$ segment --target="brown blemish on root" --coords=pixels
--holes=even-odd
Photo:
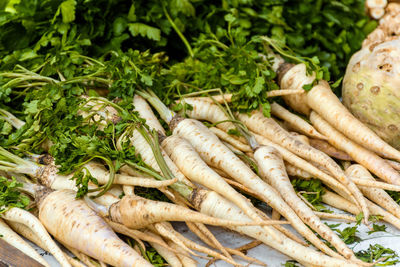
[[[172,119],[169,124],[169,127],[172,132],[176,127],[177,127],[179,123],[185,119],[181,116],[177,114],[172,118]]]
[[[38,159],[39,164],[45,165],[49,165],[53,163],[54,162],[54,158],[49,154],[48,153],[41,155]]]
[[[57,167],[53,164],[49,164],[51,165],[46,165],[42,167],[37,175],[39,183],[48,187],[51,187],[52,182],[53,184],[54,177],[55,175],[58,171]]]
[[[360,70],[360,62],[358,62],[353,66],[352,71],[356,73],[357,72]]]
[[[374,86],[370,88],[370,90],[372,94],[377,95],[380,91],[380,87],[378,86]]]
[[[114,125],[121,121],[123,119],[121,117],[115,114],[113,114],[111,120],[111,121]]]
[[[47,187],[40,186],[39,188],[39,185],[35,191],[35,195],[34,197],[38,205],[39,208],[43,202],[46,198],[47,196],[53,192],[54,192],[53,190]]]
[[[356,87],[357,87],[357,89],[361,91],[364,87],[364,84],[360,82],[361,83],[358,83]]]
[[[384,64],[380,65],[379,64],[378,68],[383,71],[390,72],[391,72],[393,68],[391,64],[387,63]]]
[[[392,131],[397,131],[398,129],[398,127],[392,124],[391,123],[388,127],[389,130]]]
[[[122,216],[120,212],[120,203],[121,201],[114,203],[110,206],[109,211],[109,215],[111,220],[114,222],[122,223]]]
[[[158,134],[159,143],[161,144],[167,137],[166,135],[159,131],[157,132]]]
[[[190,204],[191,203],[196,209],[200,209],[201,205],[207,194],[207,191],[202,189],[194,189],[189,197]]]
[[[291,68],[295,66],[295,64],[290,63],[286,63],[286,62],[282,64],[281,64],[277,70],[278,82],[278,84],[280,84],[282,79],[285,75]]]

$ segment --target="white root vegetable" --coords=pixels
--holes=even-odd
[[[400,163],[392,160],[386,160],[392,167],[393,168],[398,171],[400,171]]]
[[[328,140],[331,144],[339,149],[344,151],[348,154],[357,162],[368,168],[372,172],[382,179],[390,183],[400,185],[400,174],[395,170],[384,160],[372,152],[352,141],[345,136],[334,128],[331,125],[315,112],[311,112],[310,118],[314,126],[322,132],[327,136]]]
[[[23,224],[28,227],[42,240],[43,244],[47,247],[49,251],[63,267],[69,267],[71,266],[66,258],[64,254],[54,241],[52,239],[47,231],[40,221],[33,215],[27,211],[16,207],[14,207],[5,212],[0,215],[0,217],[8,221],[17,222]]]
[[[307,145],[310,145],[310,142],[308,137],[304,135],[300,134],[296,132],[289,132],[293,137],[294,138]]]
[[[298,89],[283,89],[279,90],[275,90],[269,91],[266,93],[267,97],[285,96],[290,95],[295,95],[302,94],[303,92],[302,90]]]
[[[34,248],[33,248],[16,233],[1,219],[0,220],[0,238],[27,255],[38,262],[47,267],[51,266],[38,254]]]
[[[154,114],[150,106],[145,99],[138,95],[134,95],[133,103],[135,110],[140,112],[140,117],[146,120],[146,124],[151,128],[149,129],[154,129],[158,132],[164,135],[165,135],[165,131],[164,129],[157,118]]]
[[[165,187],[177,182],[177,179],[173,179],[166,181],[158,181],[153,178],[141,177],[134,177],[129,175],[121,174],[116,173],[114,179],[114,184],[128,185],[146,187],[154,188]],[[84,165],[85,167],[91,174],[94,177],[98,180],[99,184],[106,184],[108,181],[110,175],[109,171],[106,170],[102,164],[93,161]]]
[[[339,195],[329,191],[326,191],[321,197],[323,202],[335,208],[348,212],[352,214],[357,215],[360,213],[360,210],[355,204],[348,200],[340,196]]]
[[[319,150],[332,157],[342,160],[349,161],[353,161],[353,160],[348,154],[341,150],[339,150],[333,146],[331,145],[326,141],[321,140],[317,139],[309,139],[310,143],[311,146]]]
[[[137,153],[141,155],[143,161],[148,165],[161,174],[161,170],[157,162],[152,150],[150,146],[142,135],[135,129],[129,137],[130,141],[135,148]],[[194,186],[179,170],[163,149],[161,149],[162,155],[167,165],[171,171],[174,176],[179,181],[189,186]]]
[[[400,185],[396,185],[390,184],[385,182],[368,180],[360,178],[354,177],[352,177],[352,180],[358,185],[373,188],[379,188],[379,189],[395,191],[399,192],[400,190]]]
[[[44,250],[48,252],[49,252],[49,250],[43,241],[28,227],[23,224],[11,221],[6,222],[14,231],[32,242]],[[86,267],[85,265],[71,257],[67,254],[63,252],[64,256],[73,267]]]
[[[373,7],[375,8],[370,8],[368,14],[369,12],[370,17],[376,20],[380,19],[381,18],[385,15],[385,9],[383,8],[377,7]]]
[[[400,161],[400,152],[389,145],[385,142],[366,126],[359,121],[345,108],[337,97],[332,92],[327,83],[321,83],[321,85],[314,87],[307,95],[307,102],[313,110],[314,110],[332,125],[343,133],[349,138],[361,145],[387,158],[395,159],[395,160]]]
[[[228,103],[232,101],[232,94],[224,94],[222,95],[213,95],[210,97],[189,97],[185,98],[185,101],[188,100],[204,101],[205,102],[214,103],[214,101],[221,104],[225,102],[225,101]],[[304,90],[300,89],[283,89],[279,90],[275,90],[269,91],[267,93],[267,97],[273,97],[289,95],[294,95],[299,94],[304,92]]]
[[[296,115],[292,113],[274,101],[271,105],[271,111],[272,115],[281,119],[288,123],[290,127],[308,136],[313,137],[319,139],[326,140],[326,137],[321,134],[311,125],[303,119]]]
[[[365,187],[363,186],[359,186],[364,195],[374,202],[394,215],[400,219],[400,206],[390,197],[388,193],[381,189]],[[350,167],[346,169],[346,173],[351,177],[356,177],[362,179],[374,181],[375,180],[369,172],[361,165],[355,164],[350,166]]]
[[[346,211],[355,215],[359,215],[360,211],[353,203],[338,195],[334,193],[327,191],[322,196],[322,201],[327,204],[333,207]],[[370,201],[367,200],[368,206],[371,211],[371,214],[376,215],[382,216],[382,220],[387,222],[391,224],[400,230],[400,219],[396,217]]]
[[[229,254],[236,255],[242,258],[250,263],[255,263],[262,266],[267,266],[262,262],[254,258],[248,256],[236,249],[234,249],[227,247],[222,247],[222,245],[216,245],[220,243],[219,242],[209,230],[203,225],[196,224],[192,223],[187,223],[188,228],[200,238],[204,243],[213,248],[218,249],[222,252],[223,252],[226,257],[228,252],[229,257],[231,257]]]
[[[97,267],[102,264],[97,263],[95,260],[81,252],[67,245],[63,244],[64,248],[65,247],[74,255],[82,262],[88,267]]]
[[[247,223],[231,220],[223,220],[211,217],[171,203],[156,201],[133,196],[125,196],[118,202],[113,204],[109,209],[109,215],[112,221],[120,223],[132,229],[139,229],[153,223],[167,221],[189,221],[221,226],[240,225],[262,225],[283,224],[279,221],[263,221]]]
[[[312,177],[312,175],[311,174],[307,172],[302,169],[298,168],[298,167],[293,165],[290,163],[285,161],[286,171],[289,176],[299,177],[303,179],[311,179]]]
[[[292,108],[305,114],[309,114],[312,108],[315,111],[333,126],[341,132],[347,137],[361,145],[385,157],[400,161],[400,152],[389,145],[385,142],[371,130],[357,119],[348,111],[334,94],[326,81],[321,81],[309,91],[302,94],[302,98],[295,102],[288,103]],[[307,75],[305,64],[298,64],[284,73],[280,83],[281,88],[301,88],[305,84],[310,84],[315,77]],[[304,81],[310,79],[311,77],[311,81],[303,83],[297,84],[300,81]],[[300,110],[303,107],[307,107]]]
[[[181,254],[177,254],[177,255],[181,262],[183,267],[197,267],[197,265],[196,261],[192,259],[192,258],[188,256],[183,254],[184,253],[179,253]],[[177,250],[183,252],[181,247],[178,246],[174,243],[170,241],[168,241],[169,246],[176,249]]]
[[[221,169],[240,182],[251,189],[259,193],[265,197],[265,201],[287,218],[292,218],[288,221],[297,222],[292,225],[297,229],[301,229],[302,234],[313,241],[311,242],[325,252],[338,255],[334,252],[318,239],[303,223],[289,206],[282,200],[277,192],[270,186],[264,182],[256,175],[228,149],[222,144],[216,136],[212,133],[202,124],[196,120],[174,117],[175,114],[166,107],[157,99],[146,93],[141,93],[156,109],[160,115],[169,125],[174,134],[178,134],[188,140],[204,160],[210,165]],[[220,202],[223,206],[228,205],[229,201],[223,200],[216,192],[207,192],[199,199],[202,199],[201,203],[194,202],[196,209],[206,212],[203,208],[205,202],[210,199],[213,207],[219,206]],[[282,243],[276,241],[273,237],[278,235],[288,239],[278,232],[267,237],[269,241],[263,239],[264,243],[273,241],[272,247],[278,248]],[[225,213],[224,217],[229,216],[229,214],[234,208],[229,209],[219,208],[219,213]],[[203,194],[203,190],[196,190],[196,196]],[[257,230],[259,236],[261,228],[252,228]],[[215,199],[211,200],[211,195],[215,198],[221,198],[219,200]],[[276,230],[270,229],[269,233]],[[302,261],[308,262],[303,257]],[[347,261],[339,261],[343,264]],[[289,242],[295,242],[289,239]],[[211,156],[210,152],[214,153]],[[234,216],[236,218],[241,216]]]
[[[190,254],[198,257],[202,257],[196,253],[186,246],[182,240],[178,238],[174,231],[172,231],[164,226],[167,222],[162,222],[164,223],[155,223],[157,224],[147,226],[147,228],[154,232],[154,233],[158,234],[163,237],[171,240],[181,248],[184,250],[186,255]]]
[[[190,118],[198,120],[205,120],[216,124],[216,127],[221,129],[226,132],[232,129],[236,129],[235,125],[229,119],[225,113],[218,106],[213,103],[208,102],[199,100],[185,99],[185,102],[194,108],[185,112]],[[244,142],[247,140],[240,139]]]
[[[249,146],[234,138],[228,134],[224,131],[220,129],[215,127],[208,128],[223,141],[228,143],[233,146],[237,149],[243,152],[252,152],[252,150]]]
[[[333,258],[325,255],[312,249],[305,247],[281,234],[282,233],[277,232],[281,237],[284,242],[280,243],[277,242],[260,227],[255,227],[230,227],[230,229],[249,236],[261,241],[266,244],[291,257],[292,258],[305,263],[328,267],[343,267],[358,266],[360,265],[341,259]],[[206,198],[208,199],[203,203],[202,212],[220,218],[233,217],[239,220],[250,220],[238,207],[229,210],[217,208],[221,205],[224,206],[225,204],[220,202],[228,202],[222,199],[215,193],[209,191],[208,195],[213,195]]]
[[[149,242],[152,247],[172,266],[170,267],[182,267],[182,263],[181,262],[175,253],[168,249],[165,248],[169,246],[171,246],[165,242],[162,238],[148,230],[144,230],[144,233],[155,239],[157,239],[160,243],[164,243],[164,246],[162,246],[157,243]]]
[[[177,136],[171,135],[161,142],[163,147],[170,157],[186,177],[197,183],[201,184],[209,188],[222,195],[242,209],[249,217],[256,221],[262,221],[262,217],[261,219],[254,210],[255,209],[251,202],[232,188],[224,179],[215,172],[201,159],[199,155],[191,145],[189,142],[184,139]]]
[[[287,132],[283,129],[272,119],[264,116],[261,111],[253,111],[250,116],[243,114],[238,114],[238,118],[243,122],[244,122],[249,129],[259,134],[284,147],[294,153],[308,160],[316,162],[327,168],[332,175],[340,182],[347,187],[356,200],[357,205],[359,205],[367,218],[365,218],[365,222],[368,223],[369,212],[364,198],[362,194],[355,184],[346,176],[341,168],[336,163],[336,162],[324,153],[295,139]]]
[[[293,65],[291,64],[283,63],[277,70],[277,71],[281,77],[279,82],[282,89],[293,88],[302,89],[304,85],[313,83],[315,79],[315,72],[310,75],[306,72],[306,68],[304,64]],[[297,112],[308,115],[311,110],[307,103],[307,92],[303,90],[303,93],[298,94],[294,95],[282,96],[287,105]]]
[[[314,211],[315,214],[322,219],[336,219],[345,220],[351,222],[357,222],[356,217],[343,214],[337,214],[324,212],[320,212]]]
[[[346,258],[356,261],[357,259],[351,249],[349,249],[346,245],[330,228],[320,221],[318,217],[314,213],[297,195],[286,173],[284,164],[280,154],[275,148],[268,146],[260,146],[255,152],[255,159],[258,165],[260,175],[279,192],[282,197],[299,216],[306,223],[326,240],[332,244],[337,250],[341,254]]]
[[[43,195],[39,197],[39,218],[52,235],[65,244],[74,248],[89,256],[109,264],[116,266],[152,266],[130,247],[116,236],[116,235],[103,219],[102,219],[93,211],[89,208],[83,200],[77,200],[75,197],[75,192],[70,190],[60,190],[52,192],[45,191]]]
[[[242,266],[238,264],[231,258],[232,257],[228,258],[210,249],[200,245],[185,237],[181,234],[173,229],[172,225],[168,223],[161,223],[163,224],[159,224],[155,225],[156,229],[161,233],[160,228],[164,228],[163,229],[168,231],[175,236],[180,240],[188,247],[191,249],[201,252],[216,258],[219,259],[223,260],[235,266]],[[179,258],[179,253],[178,256]]]
[[[299,168],[309,173],[314,177],[319,179],[330,187],[334,189],[339,188],[341,194],[344,193],[351,197],[351,194],[346,187],[345,187],[335,179],[314,166],[313,165],[294,154],[279,145],[272,142],[266,138],[262,136],[252,133],[255,137],[258,143],[269,146],[273,147],[279,151],[279,152],[286,161]]]
[[[174,127],[173,133],[183,137],[188,140],[207,164],[223,170],[230,176],[250,189],[254,191],[263,198],[262,200],[269,204],[273,208],[278,210],[287,220],[291,222],[295,229],[320,249],[325,252],[332,254],[336,254],[317,238],[311,234],[309,229],[272,187],[263,181],[242,161],[234,155],[232,151],[222,144],[216,136],[208,130],[208,128],[198,121],[190,119],[185,119],[178,123],[175,129]]]

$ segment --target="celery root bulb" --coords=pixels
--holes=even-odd
[[[356,117],[370,128],[384,140],[394,147],[400,150],[400,44],[400,39],[393,37],[381,43],[371,43],[365,46],[352,57],[347,67],[342,89],[343,103],[352,113]]]

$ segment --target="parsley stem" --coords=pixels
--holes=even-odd
[[[148,92],[138,90],[137,93],[139,95],[146,99],[157,111],[163,120],[169,124],[174,116],[176,115],[175,112],[171,111],[152,91],[146,91]]]
[[[185,37],[175,24],[172,19],[169,15],[167,11],[165,6],[163,4],[163,10],[169,22],[175,31],[181,39],[186,47],[190,56],[190,57],[194,57],[194,53],[189,43]]]

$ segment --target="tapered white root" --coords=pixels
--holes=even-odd
[[[16,233],[1,219],[0,220],[0,238],[27,255],[47,267],[51,266],[33,249],[33,248]]]
[[[285,254],[289,255],[290,257],[303,262],[327,267],[331,266],[340,267],[360,266],[357,264],[343,260],[330,257],[311,249],[305,247],[293,241],[277,231],[276,233],[282,237],[283,243],[278,243],[273,239],[260,227],[228,227],[233,230],[247,235],[259,240]],[[234,216],[235,218],[243,220],[251,220],[246,216],[237,208],[233,208],[229,210],[219,209],[218,206],[222,205],[227,201],[215,196],[211,197],[208,197],[201,210],[202,212],[216,217],[223,218]],[[211,192],[210,194],[215,195]]]
[[[400,218],[400,206],[391,198],[387,192],[381,189],[359,186],[361,190],[366,197],[397,217]],[[368,181],[375,181],[371,174],[361,165],[355,164],[350,166],[350,167],[346,169],[346,173],[351,177],[356,177]]]
[[[271,105],[271,112],[274,116],[279,118],[283,120],[288,123],[291,127],[292,128],[308,136],[324,140],[326,140],[326,137],[321,134],[311,125],[303,119],[300,117],[292,113],[274,101]]]
[[[148,230],[144,230],[144,233],[151,237],[151,238],[156,240],[158,241],[157,243],[151,242],[149,242],[152,247],[172,266],[170,267],[180,267],[183,265],[182,264],[177,255],[169,249],[166,248],[174,248],[168,244],[159,236]],[[176,248],[173,250],[178,251]]]
[[[12,221],[17,222],[23,224],[31,229],[43,242],[43,243],[53,255],[59,263],[63,266],[71,266],[64,254],[54,241],[52,239],[40,221],[33,215],[27,211],[14,207],[3,213],[1,215],[2,218],[8,221]]]

